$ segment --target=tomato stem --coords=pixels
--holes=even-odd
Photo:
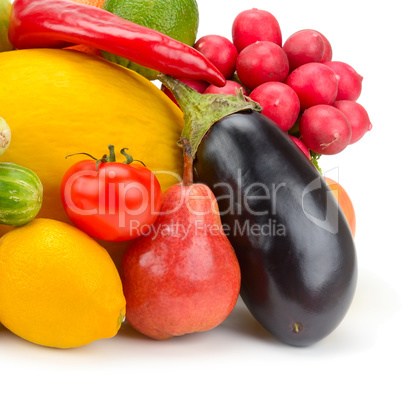
[[[105,154],[104,158],[106,156],[107,160],[107,162],[116,162],[115,152],[114,150],[114,146],[112,145],[108,145],[109,152],[109,156],[107,156]]]
[[[96,170],[98,170],[99,163],[116,162],[115,147],[112,145],[108,145],[109,153],[109,155],[105,154],[100,159],[96,158],[90,154],[88,153],[80,152],[82,153],[76,153],[65,156],[66,160],[69,157],[77,155],[85,155],[96,161]],[[127,154],[126,151],[130,148],[124,148],[119,152],[126,157],[126,161],[122,162],[128,165],[132,163],[133,162],[137,162],[141,163],[145,168],[146,166],[142,161],[134,159],[131,155]]]
[[[124,148],[119,152],[126,157],[126,161],[122,162],[125,164],[131,164],[133,162],[137,162],[141,163],[145,168],[146,166],[142,161],[133,159],[133,157],[125,152],[125,151],[129,149],[130,148]]]
[[[81,155],[85,155],[93,159],[94,160],[99,160],[90,154],[86,153],[75,153],[73,154],[72,154],[65,156],[65,160],[66,159],[72,156]]]
[[[127,148],[125,148],[121,149],[120,153],[126,157],[126,161],[122,162],[125,164],[130,164],[134,161],[133,157],[125,152],[125,151],[129,149]]]

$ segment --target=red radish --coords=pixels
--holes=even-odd
[[[336,154],[344,150],[349,143],[351,138],[351,127],[345,115],[339,110],[332,106],[326,105],[316,105],[306,110],[303,114],[300,120],[300,138],[306,145],[310,149],[315,152],[320,154],[331,155]]]
[[[325,44],[323,39],[319,32],[315,31],[316,30],[304,29],[293,34],[284,42],[283,49],[288,56],[290,71],[292,71],[296,68],[304,64],[312,62],[321,62],[324,56]]]
[[[218,87],[213,85],[209,85],[204,92],[206,94],[223,94],[236,95],[236,89],[240,89],[242,90],[244,95],[248,95],[247,90],[239,83],[231,80],[227,80],[225,86],[221,87]]]
[[[351,66],[346,63],[338,61],[332,61],[324,63],[324,64],[332,69],[339,77],[338,92],[336,100],[352,100],[356,101],[359,97],[361,93],[362,89],[362,83],[363,77],[356,72]]]
[[[363,137],[365,133],[372,129],[372,125],[369,118],[368,114],[365,108],[361,105],[355,101],[344,100],[334,102],[334,107],[344,113],[350,123],[352,132],[351,139],[349,144],[355,143]]]
[[[209,60],[213,63],[224,76],[227,79],[231,78],[235,71],[236,61],[238,54],[237,50],[233,43],[228,39],[219,35],[207,35],[202,37],[194,44],[194,48],[204,55]]]
[[[179,80],[195,90],[200,93],[203,93],[205,90],[209,85],[210,84],[204,81],[185,79],[181,79]],[[161,87],[162,92],[164,92],[178,107],[178,104],[176,100],[170,90],[168,89],[163,85]]]
[[[272,42],[265,41],[261,41],[250,45],[240,52],[237,59],[236,66],[237,74],[241,82],[248,88],[253,89],[265,82],[276,81],[281,82],[285,80],[289,72],[289,63],[286,55],[282,48]]]
[[[268,82],[262,84],[254,89],[250,94],[250,98],[255,101],[258,102],[263,109],[261,114],[263,114],[272,120],[281,127],[284,131],[288,131],[295,123],[298,117],[300,109],[300,103],[297,95],[294,90],[284,83],[276,82]]]
[[[290,73],[285,82],[288,85],[296,92],[299,98],[301,110],[304,110],[310,107],[321,104],[332,105],[336,99],[338,87],[338,80],[334,71],[326,65],[319,63],[307,63],[297,68],[292,72]]]
[[[291,135],[288,136],[293,140],[293,141],[300,149],[309,160],[310,160],[310,152],[307,146],[298,138]]]
[[[326,37],[321,33],[317,31],[320,35],[324,42],[324,53],[322,59],[319,61],[322,63],[328,62],[332,60],[332,47],[330,43]]]
[[[269,41],[281,46],[282,44],[282,36],[279,24],[276,18],[270,13],[266,11],[254,8],[252,9],[246,10],[237,15],[232,25],[232,36],[233,42],[239,53],[248,46],[258,41]]]

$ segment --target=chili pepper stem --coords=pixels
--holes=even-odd
[[[158,78],[173,94],[183,112],[184,118],[184,126],[181,137],[189,140],[192,158],[195,157],[198,147],[202,140],[209,130],[212,125],[226,116],[242,111],[248,110],[261,111],[262,109],[258,103],[245,96],[242,91],[238,91],[237,95],[201,94],[178,80],[168,75],[163,74],[159,74]]]

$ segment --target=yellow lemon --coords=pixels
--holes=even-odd
[[[125,299],[123,294],[121,281],[117,270],[107,251],[91,238],[76,228],[68,224],[49,219],[36,219],[28,224],[10,231],[0,239],[0,322],[15,334],[31,342],[45,346],[60,348],[72,348],[88,344],[98,339],[112,337],[116,334],[125,315]]]
[[[32,170],[39,176],[44,188],[43,205],[38,217],[69,222],[61,203],[60,186],[63,175],[72,164],[86,157],[80,156],[65,159],[66,155],[84,151],[100,158],[106,153],[109,144],[114,145],[118,151],[126,146],[134,159],[140,160],[156,174],[163,191],[180,180],[182,169],[182,153],[177,144],[183,125],[183,116],[180,110],[159,88],[137,73],[97,57],[72,50],[50,49],[30,49],[0,53],[0,113],[9,125],[13,138],[7,151],[1,158],[1,162],[13,162]],[[119,254],[124,245],[104,245],[109,250]],[[0,236],[10,229],[0,225]]]

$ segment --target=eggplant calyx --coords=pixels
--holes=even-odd
[[[184,126],[181,134],[181,138],[189,138],[192,156],[194,158],[197,152],[198,147],[204,137],[214,124],[223,118],[229,115],[246,110],[261,111],[262,107],[256,102],[245,96],[242,91],[238,91],[236,95],[208,94],[202,94],[193,89],[180,81],[168,75],[163,74],[159,74],[158,78],[172,93],[180,107],[183,113],[184,121]]]

